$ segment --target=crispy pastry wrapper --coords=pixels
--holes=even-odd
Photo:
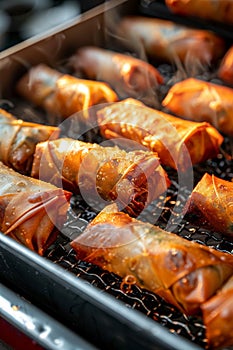
[[[202,305],[203,318],[206,329],[206,334],[208,342],[209,347],[216,349],[228,347],[233,345],[232,321],[233,319],[233,277],[231,277],[223,286],[217,293],[216,295],[211,298]]]
[[[71,75],[64,74],[43,64],[31,68],[18,82],[16,88],[18,93],[23,97],[37,106],[42,108],[51,114],[64,119],[78,112],[83,111],[83,115],[82,118],[87,118],[88,114],[88,108],[99,103],[112,102],[117,101],[118,97],[108,84],[100,82],[77,78]]]
[[[229,87],[223,86],[193,78],[188,78],[173,85],[165,98],[162,102],[163,106],[173,113],[185,119],[192,120],[198,122],[204,121],[208,122],[221,132],[227,135],[233,136],[233,120],[232,116],[233,102],[233,90]]]
[[[204,0],[204,6],[203,4],[203,0],[165,0],[167,7],[174,13],[180,15],[191,17],[195,17],[206,20],[221,22],[225,24],[233,24],[233,5],[232,0]]]
[[[173,22],[161,19],[139,16],[124,16],[121,20],[118,26],[117,32],[120,37],[122,37],[129,47],[133,49],[137,52],[141,52],[142,48],[148,56],[162,62],[166,61],[178,64],[180,62],[185,63],[187,67],[195,65],[198,69],[198,65],[208,65],[224,55],[225,49],[225,43],[223,39],[212,33],[206,30],[192,29]]]
[[[31,175],[42,180],[53,183],[57,186],[61,186],[74,192],[81,192],[85,198],[94,198],[106,201],[116,201],[134,216],[143,210],[145,206],[167,190],[170,182],[166,173],[160,164],[158,156],[153,152],[139,150],[127,152],[115,146],[111,147],[106,147],[96,144],[88,143],[68,138],[62,138],[57,140],[44,142],[37,145]]]
[[[219,147],[223,141],[223,138],[216,129],[207,123],[201,123],[186,121],[155,109],[147,107],[142,103],[134,99],[127,99],[120,102],[117,102],[104,107],[97,112],[97,118],[99,127],[103,136],[108,139],[120,137],[133,140],[153,151],[158,153],[162,165],[166,165],[179,170],[184,171],[193,164],[199,163],[216,156],[219,152]]]
[[[45,125],[27,122],[22,120],[18,119],[11,114],[0,108],[0,161],[6,165],[23,174],[30,174],[35,148],[37,143],[51,139],[55,139],[59,137],[60,131],[59,127],[54,127]]]
[[[77,258],[97,265],[124,278],[132,275],[138,285],[157,294],[186,314],[198,314],[203,303],[216,293],[226,280],[233,272],[233,256],[187,240],[176,235],[165,231],[153,225],[135,219],[118,210],[115,205],[106,208],[89,224],[82,234],[72,241],[71,245],[77,253]]]
[[[233,182],[227,181],[219,178],[213,175],[206,173],[194,188],[188,201],[186,209],[188,214],[195,214],[195,222],[199,222],[200,224],[209,226],[214,230],[221,233],[226,236],[233,237]]]
[[[71,195],[71,193],[63,190],[52,185],[20,174],[9,168],[0,162],[0,231],[16,240],[37,253],[43,255],[44,251],[56,236],[58,229],[61,229],[65,221]]]
[[[121,98],[134,97],[146,102],[155,100],[155,93],[153,96],[153,90],[157,88],[159,84],[163,83],[163,78],[157,69],[146,61],[124,54],[92,46],[87,46],[79,48],[69,61],[69,65],[76,74],[84,73],[84,77],[95,80],[107,82]]]
[[[225,82],[231,85],[233,85],[233,44],[228,50],[224,56],[220,64],[218,72],[218,77],[222,79]]]

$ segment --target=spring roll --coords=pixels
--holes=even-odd
[[[151,291],[160,296],[183,312],[190,315],[199,313],[201,305],[213,295],[233,272],[233,255],[220,252],[203,245],[189,241],[175,234],[167,232],[156,226],[138,220],[118,211],[115,204],[103,210],[71,244],[77,254],[77,258],[98,265],[105,270],[112,272],[123,278],[132,275],[137,284],[141,287]]]
[[[197,79],[189,78],[177,83],[172,86],[164,100],[162,102],[163,106],[173,113],[185,119],[192,120],[198,122],[204,121],[208,122],[221,132],[227,135],[233,136],[233,120],[232,116],[233,102],[233,89]]]
[[[233,237],[233,182],[224,180],[217,177],[213,175],[206,173],[198,183],[193,190],[189,200],[187,204],[187,213],[195,215],[195,222],[203,225],[207,225],[216,231],[221,233],[226,236]]]
[[[233,319],[233,277],[231,277],[223,286],[217,293],[216,295],[211,298],[202,305],[203,318],[206,329],[206,334],[209,348],[213,348],[216,349],[231,346],[233,345],[232,321]]]
[[[223,58],[219,67],[218,73],[218,77],[228,84],[233,85],[233,44],[226,53]]]
[[[23,174],[28,175],[30,174],[35,148],[37,143],[51,139],[55,139],[59,137],[60,131],[59,127],[54,127],[45,125],[27,122],[22,120],[18,119],[11,114],[0,108],[0,161],[6,165]]]
[[[117,101],[118,99],[116,93],[106,83],[82,79],[79,79],[71,75],[62,73],[43,64],[31,68],[18,82],[16,87],[18,94],[35,105],[44,109],[50,114],[64,119],[78,112],[83,111],[83,116],[84,120],[88,114],[88,108],[96,104]]]
[[[58,229],[61,229],[65,221],[70,199],[71,193],[63,190],[52,185],[15,172],[13,169],[9,168],[0,162],[0,231],[41,255],[56,236]]]
[[[93,144],[67,138],[62,138],[57,140],[44,142],[37,145],[31,175],[36,178],[61,186],[74,192],[80,192],[86,198],[100,198],[106,201],[116,201],[132,215],[137,215],[143,210],[145,206],[167,190],[170,182],[166,173],[161,166],[157,154],[150,152],[139,150],[127,152],[118,148],[117,146],[109,147],[104,147],[97,144]]]
[[[157,110],[152,108],[147,107],[142,103],[134,99],[127,99],[123,101],[114,103],[101,109],[97,113],[97,118],[99,127],[103,136],[109,139],[120,137],[133,140],[153,151],[158,153],[159,158],[162,165],[166,165],[179,170],[184,171],[193,164],[199,163],[217,155],[219,151],[219,147],[223,141],[223,137],[218,132],[218,131],[207,123],[200,123],[183,120]]]
[[[147,62],[129,55],[123,54],[108,50],[92,46],[87,46],[79,49],[70,59],[69,64],[76,73],[82,73],[90,79],[103,81],[109,84],[117,93],[121,98],[132,97],[136,97],[142,100],[149,100],[151,92],[155,89],[163,82],[163,78],[156,68]]]
[[[173,13],[184,16],[192,17],[196,17],[201,19],[214,21],[221,22],[225,24],[233,24],[233,5],[232,0],[173,0],[164,0],[167,6]]]
[[[212,33],[206,30],[192,29],[173,22],[161,19],[139,16],[125,16],[119,23],[117,32],[120,37],[123,37],[129,47],[137,51],[143,49],[148,56],[162,62],[181,62],[190,65],[197,64],[208,65],[214,62],[224,54],[225,50],[225,43],[223,39]]]

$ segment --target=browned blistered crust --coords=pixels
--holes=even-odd
[[[188,78],[173,85],[170,89],[162,104],[171,112],[182,118],[199,122],[207,121],[208,122],[221,132],[227,135],[233,136],[233,120],[232,116],[233,102],[233,90],[229,87],[223,86],[193,78]]]
[[[224,139],[213,126],[207,123],[199,123],[190,121],[186,121],[163,112],[148,107],[134,99],[127,99],[120,102],[114,103],[101,109],[97,113],[97,118],[99,127],[103,136],[109,139],[113,138],[122,137],[133,140],[138,143],[158,153],[161,163],[170,167],[184,171],[194,164],[199,163],[216,156],[219,152],[219,148]]]
[[[156,91],[159,84],[163,83],[163,77],[155,67],[144,60],[136,58],[128,54],[123,54],[109,50],[91,46],[84,46],[86,47],[79,48],[69,60],[69,65],[75,74],[83,74],[86,78],[107,82],[121,98],[132,97],[138,98],[142,100],[150,97],[148,95],[155,89]]]
[[[67,138],[59,138],[61,139],[43,142],[37,145],[31,175],[59,186],[70,190],[75,193],[80,192],[87,195],[91,198],[99,195],[106,201],[116,201],[125,207],[127,211],[134,215],[141,211],[148,204],[165,192],[170,184],[167,174],[161,166],[157,154],[153,152],[138,150],[127,152],[116,146],[110,147],[104,147],[100,145]]]
[[[188,213],[197,214],[199,223],[207,223],[209,227],[213,229],[218,232],[222,232],[224,236],[225,235],[231,237],[233,236],[233,182],[227,181],[210,174],[206,173],[198,183],[194,189],[187,204]]]
[[[102,82],[80,79],[68,74],[64,74],[43,64],[39,64],[38,66],[33,67],[21,78],[17,84],[17,90],[20,95],[37,106],[41,107],[51,114],[57,116],[61,120],[70,116],[78,112],[83,111],[83,119],[88,116],[88,108],[99,103],[113,102],[118,100],[118,97],[108,84]]]
[[[203,303],[215,294],[233,272],[233,258],[231,254],[223,253],[197,243],[191,242],[176,235],[165,231],[158,227],[132,218],[126,214],[117,210],[116,206],[111,206],[100,213],[88,226],[82,234],[71,243],[72,247],[76,250],[78,258],[99,265],[104,269],[115,273],[124,278],[128,275],[134,275],[137,284],[163,297],[167,302],[171,303],[187,314],[198,314]]]
[[[171,11],[177,14],[190,17],[197,17],[202,19],[220,22],[224,24],[233,24],[233,4],[231,0],[203,0],[187,0],[165,0],[166,4]]]
[[[132,48],[137,52],[144,52],[151,58],[155,59],[160,62],[171,62],[179,64],[180,62],[195,65],[201,64],[208,65],[214,62],[224,54],[225,50],[225,43],[223,39],[213,33],[206,30],[202,30],[193,28],[189,28],[171,21],[151,17],[141,16],[126,16],[122,18],[116,31],[118,35],[122,36],[126,42],[128,48]],[[215,50],[217,46],[219,50]]]
[[[52,185],[20,174],[0,163],[0,216],[1,220],[0,229],[3,233],[13,238],[42,256],[46,248],[52,238],[54,239],[65,221],[71,195],[71,193],[63,190]]]
[[[60,131],[58,127],[49,126],[36,123],[28,122],[18,119],[11,114],[2,109],[0,109],[0,160],[6,165],[21,173],[28,175],[30,174],[35,148],[37,143],[51,139],[55,139],[59,137]]]

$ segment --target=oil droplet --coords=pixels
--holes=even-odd
[[[17,305],[13,305],[11,306],[14,311],[17,311],[21,308]]]
[[[34,194],[29,197],[28,198],[28,202],[31,203],[37,203],[42,201],[49,197],[49,195],[45,193],[36,193]]]
[[[23,181],[19,181],[16,185],[19,187],[26,187],[27,184]]]
[[[61,339],[57,338],[58,339],[54,339],[54,341],[55,345],[60,346],[64,343],[63,342]]]

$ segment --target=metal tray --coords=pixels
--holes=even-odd
[[[0,302],[1,332],[10,328],[11,338],[5,334],[3,335],[4,339],[8,341],[13,348],[18,346],[17,342],[21,341],[19,348],[23,350],[23,346],[28,349],[49,349],[54,350],[63,349],[70,350],[74,349],[85,350],[95,350],[96,348],[71,331],[63,325],[34,306],[25,299],[0,283]],[[4,325],[2,320],[5,320]]]
[[[69,272],[64,272],[64,269],[37,255],[5,236],[0,235],[1,258],[0,262],[1,276],[2,280],[6,282],[11,289],[19,291],[27,298],[47,313],[55,317],[65,325],[101,349],[151,349],[155,350],[168,349],[178,349],[197,350],[199,347],[183,339],[172,334],[165,328],[136,311],[126,306],[121,302],[104,292],[76,277]],[[31,336],[37,341],[38,334],[31,332]],[[37,317],[41,322],[39,313]]]
[[[45,257],[41,257],[9,238],[0,233],[0,277],[2,282],[13,291],[19,293],[31,303],[47,314],[55,319],[67,329],[82,337],[92,344],[101,349],[140,349],[166,350],[171,349],[178,350],[182,349],[193,350],[202,349],[206,347],[205,329],[200,318],[187,317],[176,310],[154,294],[135,286],[129,291],[121,289],[121,278],[89,264],[77,260],[74,253],[69,245],[69,241],[77,231],[82,230],[85,226],[96,214],[80,197],[74,196],[71,203],[72,207],[69,213],[66,225],[67,233],[60,235],[56,241],[48,250]],[[0,106],[4,105],[12,111],[16,110],[19,116],[21,106],[23,111],[27,110],[23,101],[16,98],[14,91],[15,81],[31,66],[42,62],[54,67],[62,67],[66,59],[80,46],[91,45],[111,47],[114,38],[106,28],[110,19],[114,26],[114,19],[123,14],[143,14],[141,2],[132,0],[112,0],[105,3],[81,15],[68,23],[59,26],[41,36],[32,38],[0,53]],[[193,225],[183,220],[176,227],[176,233],[188,239],[197,241],[224,251],[233,252],[233,244],[217,233],[211,233],[207,230]],[[224,178],[229,179],[233,176],[231,162],[221,157],[194,167],[195,181],[199,180],[205,171],[210,171],[217,175],[221,172],[225,174]],[[169,190],[170,198],[164,208],[159,224],[163,227],[172,213],[173,203],[177,196],[180,187],[172,171],[169,175],[172,181],[172,185]],[[168,76],[173,74],[172,69],[168,64],[157,67]],[[232,142],[226,139],[224,146],[226,151],[232,151]],[[37,341],[38,335],[31,333],[32,337]],[[22,117],[31,118],[24,113]],[[154,210],[150,206],[147,211]]]

